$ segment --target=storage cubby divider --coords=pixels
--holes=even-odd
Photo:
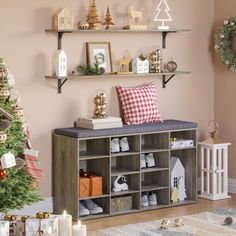
[[[121,128],[102,130],[90,130],[75,128],[55,129],[53,137],[53,187],[54,199],[53,206],[55,214],[61,214],[65,209],[72,215],[74,220],[84,220],[155,209],[195,203],[197,194],[196,183],[196,140],[197,124],[192,122],[169,120],[162,123],[130,126],[125,126]],[[185,169],[185,185],[187,198],[183,201],[175,203],[171,203],[171,173],[170,160],[171,156],[179,158]],[[81,168],[86,172],[93,173],[102,177],[102,195],[96,196],[88,196],[80,198],[79,194],[80,186],[80,177],[79,172]],[[81,217],[79,215],[79,202],[84,201],[90,199],[103,208],[103,213],[96,215],[92,215]],[[128,140],[129,150],[125,152],[120,151],[115,153],[111,153],[111,141],[115,138],[121,139],[125,137]],[[170,149],[170,138],[174,137],[178,139],[189,139],[194,140],[194,147]],[[155,193],[157,197],[157,205],[145,207],[141,207],[141,194],[146,193]],[[129,189],[125,191],[114,192],[112,187],[117,176],[124,176]],[[153,158],[155,165],[150,167],[141,168],[141,160],[147,162],[148,153]]]

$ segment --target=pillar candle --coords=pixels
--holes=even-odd
[[[81,223],[82,222],[78,221],[78,224],[73,226],[73,236],[87,236],[87,232],[86,225],[81,225]]]
[[[59,236],[72,236],[72,216],[66,213],[66,211],[64,211],[62,215],[60,215],[58,219],[59,227]]]

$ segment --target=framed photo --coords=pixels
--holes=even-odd
[[[99,67],[100,68],[104,68],[106,74],[107,73],[112,73],[113,71],[112,65],[111,50],[110,42],[88,42],[86,43],[87,57],[87,63],[92,65],[97,63]]]

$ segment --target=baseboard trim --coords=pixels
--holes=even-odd
[[[47,212],[53,212],[53,199],[52,197],[48,197],[41,201],[34,204],[30,206],[27,206],[20,210],[13,210],[9,212],[10,214],[19,215],[34,215],[38,212],[46,211]]]

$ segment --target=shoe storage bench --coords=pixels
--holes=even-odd
[[[67,128],[55,129],[53,135],[53,177],[54,213],[61,214],[64,209],[72,215],[74,220],[80,219],[82,220],[150,210],[187,204],[195,203],[197,194],[196,187],[196,140],[197,124],[192,122],[179,121],[175,120],[167,120],[162,123],[125,126],[121,128],[98,130],[91,130],[79,128]],[[185,169],[185,183],[187,199],[176,203],[171,203],[170,172],[170,156],[179,157]],[[79,173],[80,169],[102,176],[103,194],[98,196],[79,198]],[[79,202],[87,199],[91,199],[103,209],[102,214],[79,217]],[[110,143],[113,138],[121,138],[127,136],[130,149],[128,152],[111,153]],[[113,183],[118,175],[126,176],[129,191],[113,192]],[[170,148],[170,141],[171,137],[176,137],[179,139],[190,139],[194,141],[194,147]],[[145,207],[141,207],[141,197],[144,192],[155,193],[157,197],[157,205]],[[156,167],[141,169],[141,155],[153,153]],[[132,204],[128,209],[123,208],[126,205]],[[124,198],[126,203],[121,202]]]

